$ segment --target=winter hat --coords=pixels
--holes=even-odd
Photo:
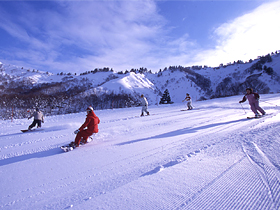
[[[93,109],[90,105],[86,110],[87,111],[93,111]]]

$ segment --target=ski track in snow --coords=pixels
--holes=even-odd
[[[112,114],[112,119],[106,118],[100,125],[100,132],[93,142],[67,153],[63,153],[59,147],[68,142],[73,140],[73,126],[61,126],[61,129],[51,129],[26,134],[5,134],[0,137],[0,141],[6,142],[0,144],[0,165],[5,171],[0,172],[0,178],[8,171],[16,166],[29,168],[44,165],[42,173],[52,168],[60,169],[49,179],[45,179],[44,175],[35,182],[20,185],[18,189],[7,188],[9,192],[0,194],[0,208],[7,209],[108,209],[125,209],[125,205],[132,209],[280,209],[280,162],[276,155],[266,155],[271,149],[268,143],[261,140],[267,136],[274,145],[278,147],[279,132],[275,134],[275,126],[279,126],[274,119],[279,117],[279,111],[275,110],[268,116],[261,119],[247,120],[244,115],[236,115],[237,108],[229,110],[220,105],[215,108],[212,104],[212,110],[202,108],[198,110],[183,112],[177,106],[164,107],[164,112],[158,108],[150,109],[155,112],[150,116],[140,117],[133,115],[133,110],[128,110],[127,117],[116,118]],[[141,202],[137,204],[126,201],[117,205],[119,193],[138,185],[145,188],[146,186],[142,180],[148,180],[148,184],[156,177],[162,177],[181,167],[180,172],[186,167],[194,170],[193,165],[196,161],[199,166],[209,158],[220,159],[226,161],[218,167],[206,178],[198,174],[199,181],[192,183],[176,180],[183,189],[178,195],[166,196],[170,192],[160,191],[162,202]],[[48,165],[45,163],[57,158],[65,164],[59,167],[59,162]],[[139,195],[148,200],[154,195],[148,191],[147,196],[143,193]],[[84,158],[94,158],[89,162],[83,163]],[[72,170],[71,163],[74,159],[76,164]],[[6,177],[5,182],[9,183],[10,179]],[[235,156],[228,155],[232,153],[239,154]],[[132,200],[138,200],[136,195]],[[81,163],[80,167],[77,161]]]
[[[245,156],[235,163],[206,186],[177,208],[176,209],[280,209],[280,178],[279,165],[275,166],[258,146],[253,142],[246,142],[246,136],[244,142],[240,141],[239,139],[243,139],[247,134],[242,133],[231,138],[233,139],[238,139],[241,144],[242,144],[242,148],[246,156]],[[264,120],[256,122],[249,128],[251,129],[264,122]],[[263,134],[267,136],[267,129],[262,129]],[[254,130],[249,133],[258,133],[260,136],[260,131]],[[240,173],[242,178],[247,178],[243,180],[240,180]],[[227,199],[222,200],[226,195]],[[246,146],[251,152],[247,151]],[[235,189],[232,190],[233,185]],[[278,132],[278,138],[280,137]],[[241,187],[235,187],[239,185]]]
[[[280,209],[280,175],[279,171],[269,159],[259,148],[254,142],[241,142],[245,156],[222,173],[215,179],[185,202],[176,209]],[[232,137],[239,140],[244,134],[240,136]],[[246,147],[252,151],[247,151]],[[226,195],[227,199],[223,199]],[[249,154],[254,152],[256,154]],[[245,179],[240,179],[241,177]]]

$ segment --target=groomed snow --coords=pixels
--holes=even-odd
[[[131,209],[135,210],[152,209],[266,209],[280,209],[280,93],[279,94],[262,95],[260,104],[268,115],[260,119],[246,119],[252,115],[247,102],[243,104],[244,110],[238,102],[243,96],[237,96],[198,102],[194,102],[195,109],[190,111],[180,111],[185,108],[183,103],[149,107],[150,116],[139,117],[141,107],[109,110],[99,110],[95,112],[101,121],[98,134],[94,137],[94,141],[67,153],[63,152],[60,148],[74,139],[73,131],[78,128],[84,121],[86,113],[74,114],[46,117],[43,128],[32,132],[21,133],[21,129],[26,129],[31,122],[25,119],[11,121],[0,121],[1,128],[0,135],[0,209],[112,209]]]

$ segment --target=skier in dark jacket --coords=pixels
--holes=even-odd
[[[43,113],[38,109],[40,108],[36,108],[36,111],[29,117],[27,118],[30,119],[33,117],[34,117],[34,119],[32,123],[28,128],[28,130],[30,130],[37,125],[37,128],[40,128],[41,127],[41,123],[44,123],[44,118]]]
[[[87,111],[87,116],[85,121],[83,125],[77,130],[73,133],[77,134],[75,140],[75,147],[79,147],[79,145],[82,138],[85,143],[90,135],[91,136],[94,133],[98,133],[98,125],[100,122],[100,120],[95,114],[92,107],[90,106],[89,106],[86,111]]]
[[[246,99],[248,99],[251,109],[255,114],[255,117],[259,117],[261,115],[258,112],[258,111],[262,113],[262,115],[265,115],[266,114],[264,110],[259,106],[259,99],[260,97],[258,93],[254,93],[252,88],[247,88],[246,91],[247,93],[246,94],[241,101],[238,102],[241,103],[242,103],[246,101]]]

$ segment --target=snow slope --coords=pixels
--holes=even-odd
[[[72,132],[84,122],[85,113],[73,114],[47,117],[42,129],[21,134],[20,129],[26,128],[32,122],[25,119],[19,119],[12,122],[6,121],[0,121],[1,128],[0,139],[0,209],[129,209],[259,209],[280,209],[280,94],[261,95],[260,104],[268,114],[262,119],[246,119],[252,115],[247,104],[243,104],[244,109],[237,103],[243,96],[238,96],[202,101],[194,103],[195,109],[190,111],[180,111],[185,108],[183,103],[149,107],[150,116],[140,117],[140,108],[132,108],[108,110],[97,110],[96,114],[100,117],[99,133],[94,137],[94,141],[67,153],[63,152],[59,147],[73,140],[75,136]]]

